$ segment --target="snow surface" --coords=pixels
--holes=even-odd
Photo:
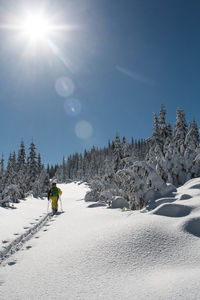
[[[90,299],[174,299],[199,299],[200,279],[200,177],[189,181],[170,197],[152,201],[147,208],[140,211],[123,211],[119,209],[113,209],[82,201],[88,189],[86,185],[73,183],[58,186],[63,190],[62,200],[65,213],[52,217],[28,242],[24,243],[23,248],[3,262],[0,269],[0,299],[18,299],[22,300],[29,299]],[[5,210],[4,224],[13,223],[13,232],[10,225],[8,230],[1,225],[0,241],[6,240],[11,241],[15,232],[21,233],[21,227],[31,219],[31,215],[25,221],[25,210],[24,205],[29,203],[33,213],[32,218],[36,218],[46,211],[47,201],[30,199],[19,205],[19,209],[11,211]],[[22,212],[20,225],[19,220],[20,210]],[[35,200],[35,208],[31,202]]]
[[[17,236],[22,234],[26,232],[26,230],[36,223],[40,219],[47,214],[47,203],[45,200],[34,198],[30,196],[25,200],[20,200],[20,203],[15,203],[14,205],[15,209],[9,208],[4,208],[0,207],[0,250],[1,251],[3,246],[8,243],[14,240]],[[2,244],[1,241],[5,241]]]

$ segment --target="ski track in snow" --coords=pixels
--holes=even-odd
[[[4,257],[10,253],[15,252],[8,260],[4,261],[0,270],[0,299],[5,300],[45,299],[66,300],[81,299],[79,300],[144,299],[161,300],[192,299],[196,300],[200,298],[200,212],[200,177],[189,181],[171,196],[155,200],[147,208],[140,211],[125,211],[109,209],[96,203],[86,203],[81,200],[87,190],[87,186],[73,183],[60,186],[63,191],[63,205],[66,213],[51,219],[48,215],[41,219],[32,227],[9,244],[9,237],[3,239],[3,244],[6,248]],[[18,245],[28,251],[20,251],[16,252]]]
[[[21,234],[22,235],[16,234],[14,235],[19,235],[18,237],[11,242],[7,244],[6,242],[3,250],[0,251],[0,265],[3,264],[5,265],[6,262],[10,257],[12,255],[16,252],[20,250],[24,245],[24,244],[32,238],[33,238],[33,235],[39,231],[50,219],[51,218],[51,214],[49,212],[47,215],[43,217],[40,221],[30,228],[28,230],[28,227],[23,227],[26,229],[25,233]]]

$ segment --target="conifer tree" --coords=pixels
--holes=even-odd
[[[28,190],[26,183],[27,183],[27,176],[26,159],[26,155],[24,142],[22,139],[20,146],[20,148],[18,152],[17,163],[17,183],[19,187],[20,197],[20,198],[24,198],[26,193]]]
[[[13,159],[13,155],[10,153],[8,160],[6,173],[5,175],[6,185],[15,184],[16,179],[15,164],[15,159]]]
[[[33,185],[36,180],[38,173],[38,164],[36,158],[36,148],[34,142],[32,141],[29,148],[29,155],[27,159],[27,171],[28,179],[27,177],[28,190],[31,190],[33,186]]]
[[[66,178],[66,160],[64,156],[63,155],[62,169],[62,182],[65,182]]]
[[[35,197],[42,196],[46,196],[47,194],[48,188],[49,190],[50,184],[49,177],[46,170],[45,171],[44,167],[38,175],[35,181],[32,186],[32,190],[34,198]]]
[[[163,104],[161,107],[159,115],[159,132],[161,145],[161,149],[164,153],[164,149],[163,148],[166,141],[166,139],[171,139],[172,137],[172,132],[171,125],[166,123],[166,111]]]
[[[1,174],[5,173],[4,172],[4,155],[2,153],[1,164]]]
[[[194,147],[192,148],[194,149],[199,146],[199,133],[197,124],[195,120],[193,120],[189,125],[188,133],[186,134],[185,143],[186,145],[190,144],[190,147]]]
[[[160,130],[158,118],[156,113],[154,113],[154,122],[153,126],[154,124],[153,129],[154,129],[153,134],[153,142],[156,143],[160,144]]]
[[[47,173],[50,174],[50,167],[48,162],[47,169]]]
[[[122,140],[121,149],[123,159],[124,158],[129,156],[129,151],[128,146],[125,135]]]
[[[19,170],[23,170],[23,171],[25,170],[26,162],[26,154],[25,149],[24,142],[22,139],[20,146],[19,153],[18,151],[17,164],[17,169]]]
[[[174,127],[173,138],[176,145],[179,146],[184,143],[187,132],[187,126],[185,116],[183,109],[179,108],[177,111],[176,117],[176,121]]]
[[[15,150],[12,155],[12,166],[14,171],[17,172],[17,166],[16,155]]]
[[[1,199],[1,195],[4,189],[5,183],[5,176],[4,161],[4,156],[2,153],[1,163],[0,178],[0,197]]]
[[[43,169],[43,166],[41,162],[41,156],[39,152],[37,159],[37,171],[39,175]]]
[[[113,156],[114,154],[114,171],[117,172],[119,168],[120,162],[122,157],[121,144],[120,139],[118,133],[116,133],[116,137],[114,143]]]

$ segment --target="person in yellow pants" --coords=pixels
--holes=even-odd
[[[52,186],[48,193],[48,200],[50,200],[51,198],[52,204],[52,211],[54,215],[58,210],[58,202],[59,196],[63,195],[62,194],[62,191],[57,187],[55,181],[54,183],[53,181]]]

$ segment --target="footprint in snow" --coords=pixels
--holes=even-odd
[[[11,266],[16,264],[16,261],[12,261],[7,263],[9,264],[7,265]]]
[[[183,194],[183,196],[182,194],[179,200],[187,200],[192,198],[193,197],[187,194]]]
[[[4,281],[2,280],[0,280],[0,285],[1,287],[4,283]]]

